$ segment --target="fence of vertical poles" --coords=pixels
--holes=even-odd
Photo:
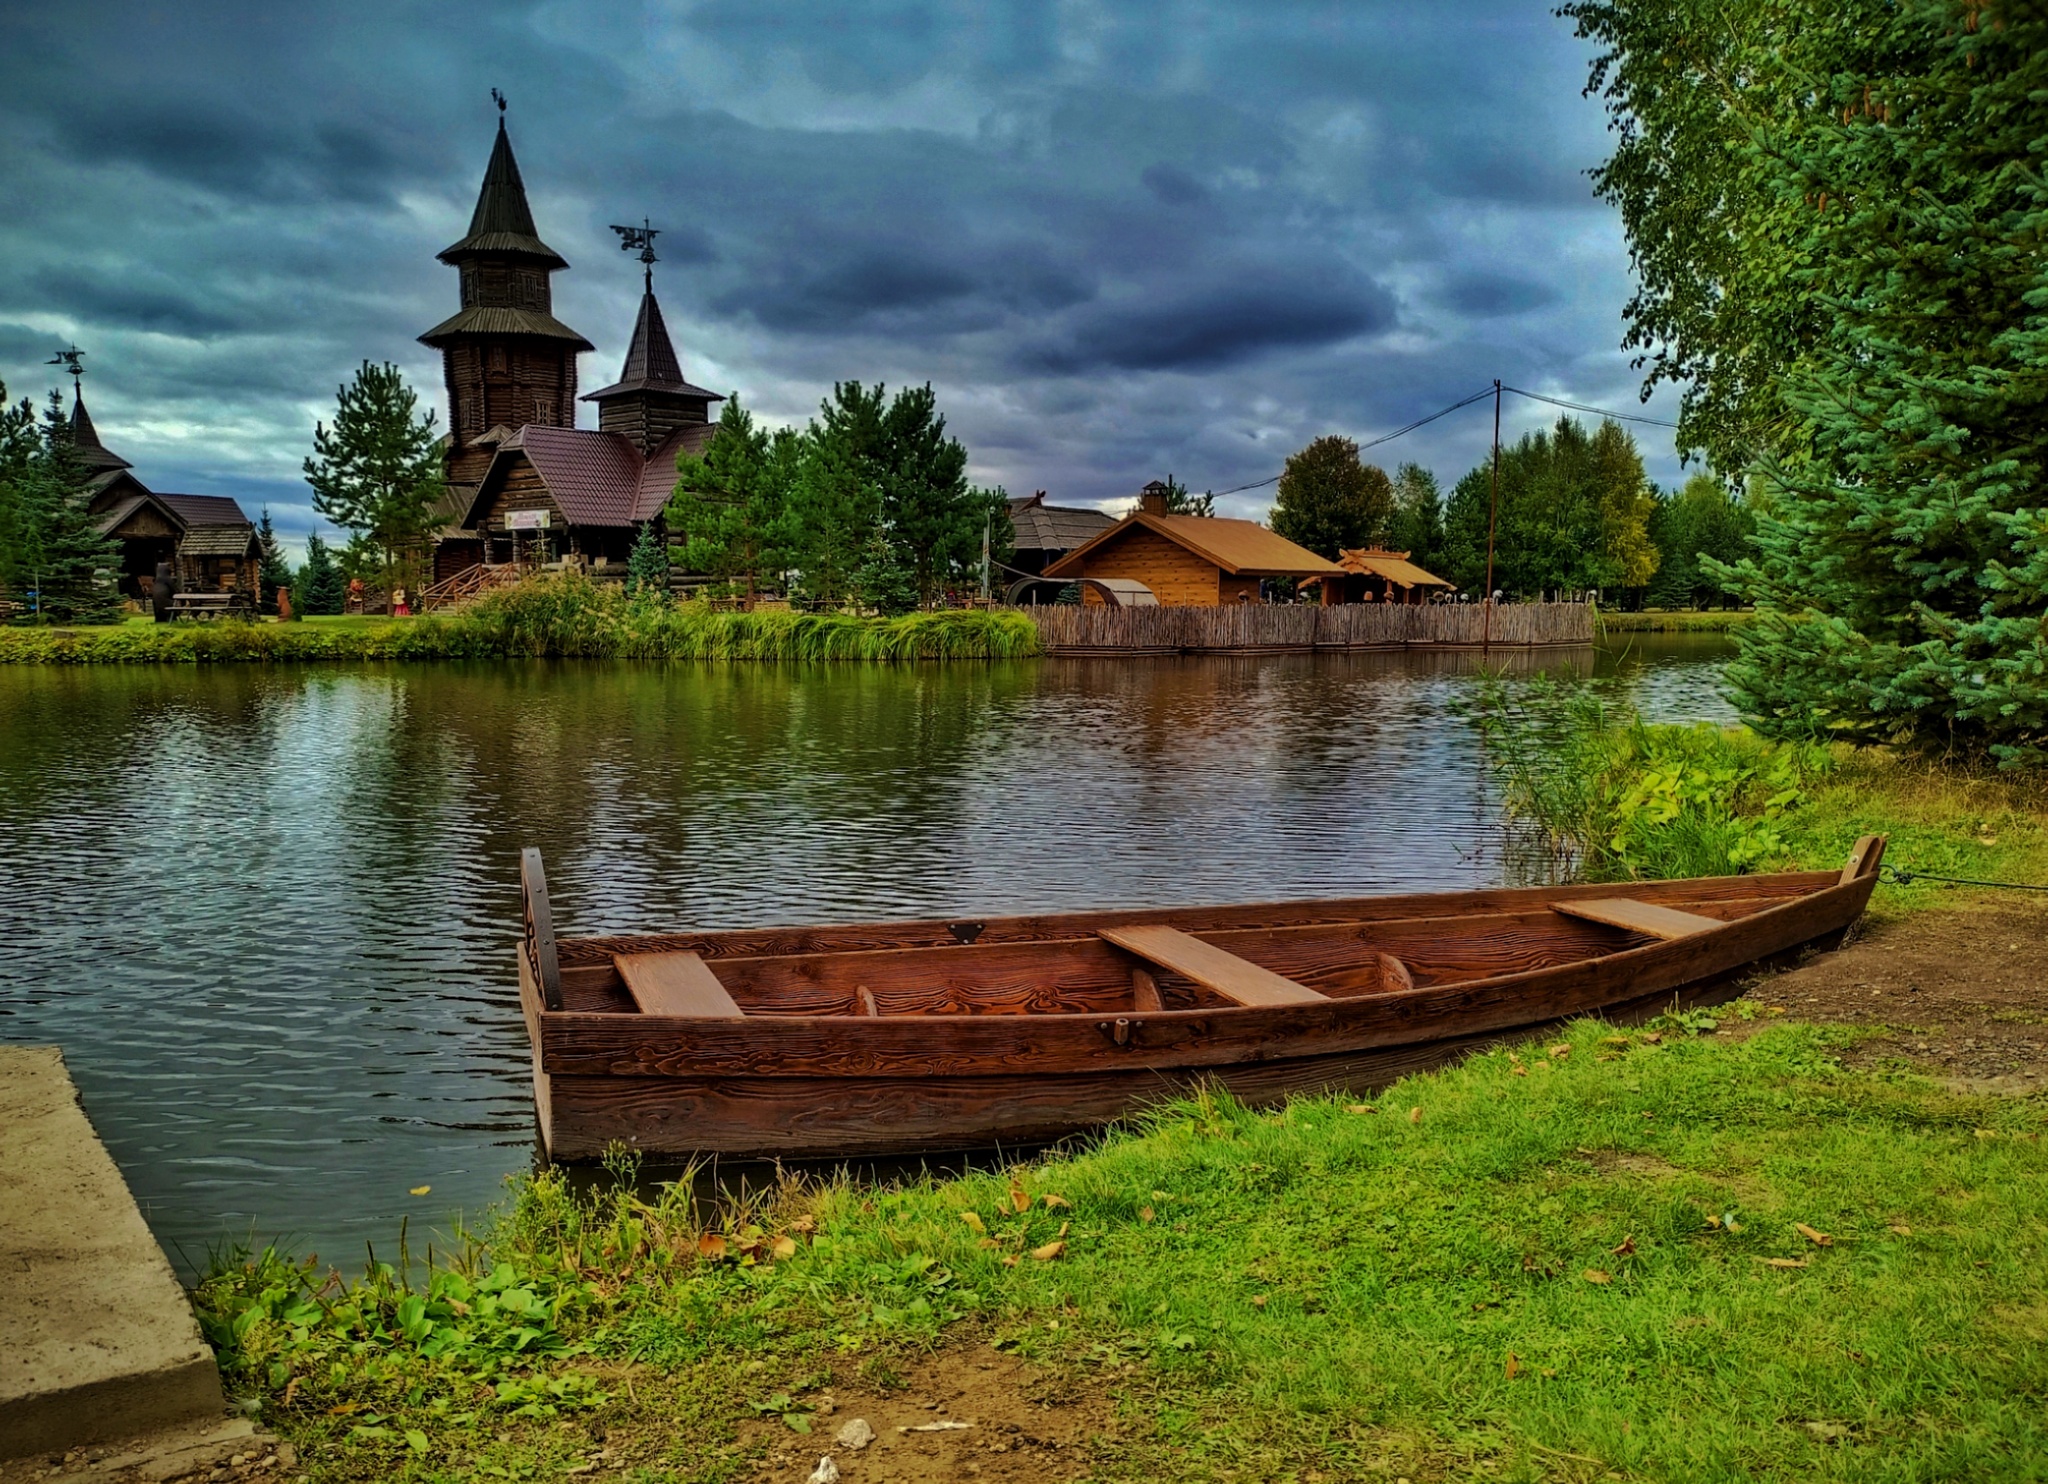
[[[1588,603],[1544,603],[1489,605],[1372,603],[1336,605],[1244,604],[1209,607],[1110,607],[1089,604],[1019,608],[1036,622],[1045,653],[1066,656],[1127,656],[1187,654],[1260,654],[1387,651],[1414,649],[1555,648],[1590,646],[1595,640],[1596,608]]]

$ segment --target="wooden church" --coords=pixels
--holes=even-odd
[[[702,451],[713,430],[710,405],[724,398],[685,379],[653,291],[653,230],[621,230],[628,246],[641,246],[645,290],[619,380],[579,399],[597,404],[597,429],[576,428],[577,357],[592,344],[552,315],[551,277],[569,264],[539,237],[501,112],[498,130],[468,234],[437,257],[460,271],[461,310],[419,338],[443,355],[449,425],[446,448],[447,522],[436,549],[435,576],[440,581],[478,564],[551,565],[573,560],[600,574],[623,567],[641,526],[659,516],[674,488],[678,455]]]

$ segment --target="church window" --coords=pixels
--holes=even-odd
[[[554,404],[552,399],[547,397],[534,397],[532,422],[539,425],[552,425],[554,418]]]
[[[532,310],[544,310],[546,306],[545,284],[543,275],[536,271],[521,271],[518,275],[519,302],[522,307]]]
[[[507,352],[506,347],[500,344],[490,346],[488,353],[489,370],[501,372],[507,370]]]

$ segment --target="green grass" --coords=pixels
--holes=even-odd
[[[622,590],[574,578],[549,578],[490,593],[454,613],[413,618],[318,618],[296,623],[229,621],[131,622],[91,628],[0,628],[0,664],[296,662],[505,658],[615,658],[661,660],[878,661],[1014,658],[1038,653],[1037,629],[1028,617],[1014,612],[945,611],[890,618],[768,610],[743,613],[695,603],[629,599]]]
[[[1630,612],[1602,608],[1598,622],[1609,633],[1644,632],[1679,632],[1690,633],[1727,632],[1742,627],[1753,617],[1753,610],[1649,610]]]
[[[563,1477],[602,1426],[635,1478],[732,1479],[751,1467],[739,1423],[765,1406],[804,1425],[808,1394],[832,1376],[884,1376],[906,1351],[980,1335],[1115,1398],[1123,1441],[1097,1454],[1096,1476],[1135,1479],[1577,1478],[1850,1480],[2025,1479],[2048,1457],[2048,1169],[2038,1103],[1965,1098],[1909,1077],[1844,1070],[1834,1057],[1847,1033],[1775,1024],[1738,1043],[1668,1031],[1661,1045],[1588,1022],[1565,1035],[1566,1055],[1536,1045],[1400,1084],[1370,1106],[1306,1099],[1270,1115],[1200,1098],[1087,1152],[998,1173],[874,1194],[842,1186],[784,1197],[709,1262],[679,1201],[576,1200],[552,1177],[530,1181],[463,1263],[472,1276],[407,1309],[393,1275],[307,1297],[274,1257],[227,1267],[198,1298],[233,1390],[263,1397],[265,1421],[296,1441],[314,1478]],[[476,1279],[494,1268],[515,1312],[488,1302]]]

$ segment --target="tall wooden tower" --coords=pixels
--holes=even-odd
[[[418,338],[443,353],[449,429],[445,476],[453,492],[479,483],[500,437],[527,425],[574,427],[578,355],[593,345],[551,315],[551,274],[569,264],[539,238],[507,133],[501,99],[499,127],[467,236],[436,256],[460,271],[461,311]]]

